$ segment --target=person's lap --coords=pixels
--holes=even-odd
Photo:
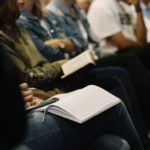
[[[44,123],[42,123],[42,121],[44,114],[39,112],[34,113],[31,115],[33,116],[28,119],[28,133],[25,140],[25,143],[34,150],[34,149],[38,150],[45,149],[43,150],[49,149],[62,150],[77,149],[79,150],[84,148],[84,149],[94,142],[100,136],[106,133],[117,135],[127,139],[127,140],[133,149],[140,150],[141,146],[139,140],[132,123],[128,115],[127,113],[126,115],[126,110],[122,104],[118,104],[118,105],[105,112],[94,118],[88,121],[83,124],[78,124],[62,118],[52,115],[47,114]]]

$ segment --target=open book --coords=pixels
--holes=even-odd
[[[97,63],[95,63],[93,55],[92,50],[87,50],[83,52],[77,56],[73,58],[66,63],[61,66],[62,68],[63,73],[64,75],[60,78],[64,78],[72,74],[82,68],[90,64],[96,65],[95,64]]]
[[[79,123],[82,123],[112,107],[120,102],[120,99],[115,96],[111,94],[105,90],[97,86],[93,85],[90,85],[84,88],[69,93],[63,94],[59,94],[51,98],[52,99],[59,99],[57,101],[45,106],[35,110],[36,111],[43,111],[47,110],[49,112],[54,114],[68,119]]]

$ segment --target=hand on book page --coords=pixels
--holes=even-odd
[[[62,68],[63,73],[64,75],[60,78],[64,78],[68,76],[81,69],[90,64],[96,65],[93,55],[92,51],[91,50],[87,50],[83,52],[77,56],[73,58],[61,66]]]
[[[59,100],[48,105],[37,110],[38,111],[43,111],[47,110],[49,112],[54,114],[68,119],[79,123],[82,123],[99,114],[112,107],[120,102],[120,99],[103,89],[97,86],[93,85],[90,85],[84,88],[66,94],[62,94],[56,95],[54,97],[59,99]]]

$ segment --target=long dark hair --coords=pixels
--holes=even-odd
[[[24,105],[20,91],[18,86],[20,81],[19,79],[19,75],[15,67],[12,63],[10,59],[7,57],[6,52],[7,51],[0,42],[0,107],[0,134],[0,149],[6,150],[11,148],[15,146],[22,140],[25,130],[26,117],[24,107]]]
[[[7,35],[11,37],[15,40],[15,39],[17,40],[20,35],[18,34],[20,34],[18,28],[16,24],[16,21],[20,14],[20,12],[17,4],[17,0],[0,0],[0,30],[1,30],[7,34]]]
[[[17,0],[0,0],[0,28],[4,28],[6,26],[10,25],[15,24],[15,20],[19,17],[20,14],[19,9],[17,4]]]
[[[37,19],[42,19],[43,15],[42,5],[40,0],[36,0],[32,10],[32,13],[37,17],[39,18]]]

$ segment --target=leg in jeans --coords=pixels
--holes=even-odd
[[[130,150],[130,147],[127,141],[126,140],[121,138],[117,136],[111,135],[105,134],[107,135],[103,135],[101,136],[90,146],[89,147],[87,150]]]
[[[98,69],[100,68],[90,70],[86,75],[86,76],[82,82],[83,83],[82,87],[87,86],[85,85],[93,84],[101,87],[105,89],[115,95],[121,98],[125,104],[126,107],[130,115],[139,134],[143,143],[146,143],[144,142],[148,141],[148,132],[144,124],[144,123],[143,119],[141,115],[141,111],[139,105],[138,100],[136,96],[135,92],[130,81],[129,75],[128,75],[127,71],[121,68],[117,67],[105,67],[105,68]]]
[[[81,150],[86,149],[98,139],[101,135],[106,134],[111,134],[119,136],[127,140],[132,150],[142,150],[143,148],[140,141],[133,124],[128,114],[126,109],[122,103],[120,103],[112,108],[86,122],[82,124],[78,124],[74,122],[68,120],[51,114],[47,114],[44,123],[42,123],[42,118],[43,120],[44,113],[40,112],[34,112],[30,118],[28,118],[28,128],[26,137],[24,143],[28,146],[33,150],[51,150],[49,149],[56,150]]]
[[[123,54],[128,53],[126,54],[130,53],[136,55],[140,60],[145,67],[149,70],[150,70],[150,60],[149,62],[150,54],[150,43],[146,43],[148,44],[144,44],[143,46],[134,47],[123,50],[121,50],[117,53],[119,54]]]
[[[130,53],[127,54],[115,55],[106,57],[100,60],[99,59],[98,65],[99,67],[114,66],[118,66],[124,68],[128,71],[129,75],[139,101],[141,109],[142,109],[143,117],[146,124],[150,121],[148,116],[150,108],[150,91],[149,93],[150,85],[150,73],[145,66],[144,67],[140,60],[137,56]]]

